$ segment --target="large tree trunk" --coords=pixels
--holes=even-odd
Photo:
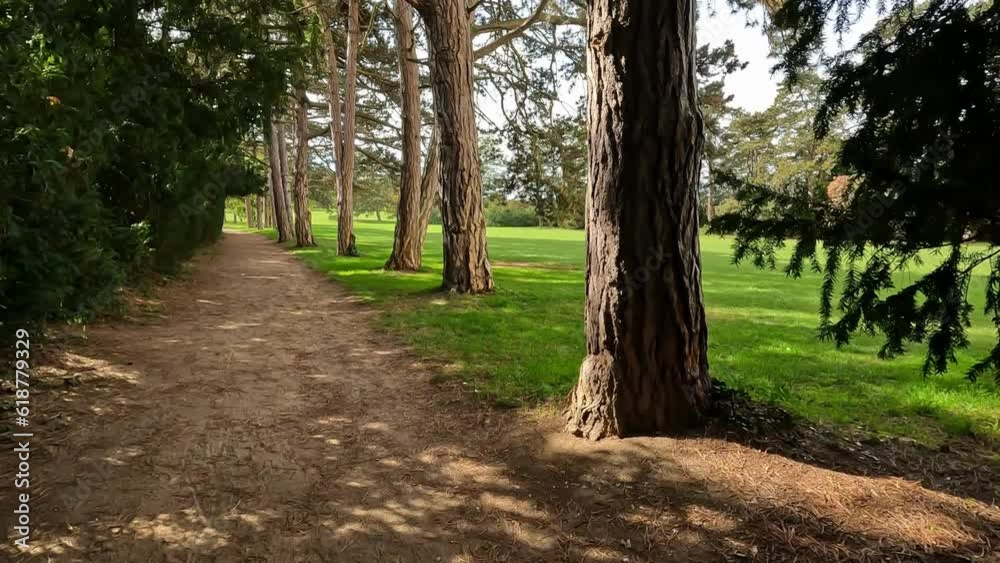
[[[270,172],[275,220],[278,242],[286,242],[292,238],[292,233],[285,183],[283,179],[284,169],[282,158],[281,140],[283,136],[280,123],[271,122],[269,129],[268,157]]]
[[[568,413],[568,431],[590,439],[678,431],[699,418],[709,399],[707,333],[701,285],[697,192],[703,144],[703,125],[697,102],[695,75],[695,0],[589,0],[588,63],[589,130],[588,245],[586,323],[587,353]]]
[[[248,228],[256,228],[254,217],[254,209],[251,196],[245,196],[245,207],[246,219]]]
[[[295,229],[296,246],[301,247],[315,246],[311,226],[311,212],[309,208],[308,163],[309,152],[308,141],[309,136],[308,125],[308,102],[304,86],[295,86],[295,97],[297,102],[296,113],[296,155],[294,171],[294,183],[293,187],[295,212]]]
[[[385,266],[388,270],[415,271],[421,269],[423,237],[420,233],[422,214],[421,171],[421,107],[419,73],[413,26],[412,9],[406,0],[396,0],[396,29],[401,88],[402,134],[402,168],[400,178],[399,200],[393,250]]]
[[[342,256],[359,256],[353,229],[353,186],[355,159],[357,82],[357,67],[360,42],[359,0],[348,0],[347,36],[346,65],[342,147],[338,173],[338,254]]]
[[[482,187],[474,106],[473,71],[473,56],[470,22],[465,0],[424,0],[412,3],[420,12],[426,25],[433,54],[432,79],[440,142],[444,253],[443,285],[445,289],[461,293],[479,293],[491,291],[494,287],[486,242]]]

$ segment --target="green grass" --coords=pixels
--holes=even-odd
[[[840,425],[861,425],[876,432],[909,437],[932,445],[949,435],[974,434],[992,439],[1000,438],[1000,392],[992,382],[968,383],[961,374],[974,358],[986,355],[995,337],[984,317],[973,322],[970,349],[960,354],[960,363],[950,375],[922,378],[923,348],[915,347],[906,357],[884,362],[875,357],[881,340],[861,335],[843,350],[816,339],[819,276],[811,273],[796,281],[779,272],[731,265],[731,242],[708,234],[702,237],[703,282],[710,330],[711,376],[809,420]],[[419,354],[455,365],[457,374],[482,393],[505,405],[562,397],[572,388],[583,355],[584,235],[581,231],[532,228],[489,228],[489,249],[498,291],[494,295],[473,297],[438,294],[442,261],[439,227],[432,226],[425,254],[425,272],[401,275],[381,270],[392,246],[393,223],[361,219],[355,225],[361,258],[340,258],[335,253],[336,224],[320,209],[313,216],[319,248],[294,251],[299,257],[381,309],[384,326],[407,340]],[[984,280],[978,279],[971,290],[981,298]]]

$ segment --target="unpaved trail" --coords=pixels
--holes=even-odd
[[[395,340],[371,329],[372,311],[272,243],[255,235],[227,233],[222,243],[198,259],[193,274],[161,291],[162,308],[137,319],[96,326],[64,344],[49,370],[58,386],[35,394],[32,470],[32,551],[16,553],[6,541],[0,559],[29,561],[152,562],[626,561],[630,562],[853,559],[948,560],[968,555],[995,561],[1000,513],[994,506],[957,499],[899,479],[857,477],[810,466],[734,444],[706,439],[646,439],[589,444],[560,434],[552,416],[493,411],[475,403],[453,387],[430,384],[433,373]],[[8,521],[13,491],[8,451],[3,467],[3,518]]]

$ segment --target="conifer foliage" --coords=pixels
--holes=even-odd
[[[834,174],[845,186],[834,203],[825,196],[825,190],[794,183],[774,190],[722,172],[721,179],[740,193],[743,204],[739,212],[716,219],[715,231],[736,234],[736,261],[749,260],[759,266],[775,266],[776,252],[788,238],[797,240],[786,272],[797,277],[807,265],[823,273],[820,335],[842,346],[859,330],[886,336],[880,355],[887,358],[904,353],[908,343],[928,343],[924,374],[946,372],[957,350],[967,346],[972,307],[969,290],[973,275],[986,273],[986,312],[996,325],[1000,341],[1000,193],[997,189],[996,159],[1000,151],[1000,5],[974,4],[952,0],[935,0],[917,8],[901,2],[852,51],[824,61],[829,71],[815,125],[817,136],[826,136],[835,120],[846,117],[854,125],[843,145]],[[809,64],[823,43],[826,21],[833,19],[841,30],[849,24],[855,3],[818,0],[791,0],[774,15],[774,25],[790,34],[781,66],[793,76]],[[1000,344],[967,372],[972,379],[991,373],[1000,381]],[[935,265],[928,274],[903,284],[893,274],[926,260]]]

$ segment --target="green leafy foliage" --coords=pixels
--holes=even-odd
[[[83,318],[115,301],[122,285],[153,268],[170,273],[200,245],[215,239],[221,233],[225,196],[260,192],[265,184],[259,165],[246,156],[245,144],[270,110],[281,102],[288,59],[299,56],[295,48],[271,45],[267,14],[290,10],[289,3],[277,0],[195,2],[191,0],[162,1],[118,0],[28,2],[12,0],[0,6],[0,65],[6,78],[0,84],[0,163],[4,170],[0,183],[0,342],[10,337],[14,328],[36,326],[51,318]]]
[[[837,159],[834,172],[849,178],[842,201],[829,201],[800,176],[789,176],[780,190],[770,189],[746,174],[723,174],[723,181],[739,193],[742,204],[738,212],[721,218],[712,226],[719,232],[736,234],[736,259],[751,259],[757,266],[775,266],[775,252],[789,239],[796,240],[786,272],[797,277],[807,265],[823,273],[820,335],[844,346],[857,331],[883,334],[885,341],[878,355],[889,358],[901,354],[909,343],[927,343],[924,374],[944,372],[955,359],[956,350],[967,347],[972,306],[969,287],[986,275],[986,311],[1000,331],[996,286],[1000,236],[1000,193],[995,187],[997,150],[1000,145],[1000,9],[995,5],[936,0],[918,10],[902,2],[874,30],[863,37],[856,49],[828,61],[829,72],[815,124],[818,140],[828,135],[842,115],[853,123]],[[792,0],[775,15],[775,24],[793,32],[782,65],[800,77],[809,56],[822,42],[822,29],[828,15],[841,12],[853,2],[832,4],[818,0]],[[966,372],[973,379],[989,373],[1000,379],[1000,345]],[[930,252],[935,266],[917,279],[901,285],[894,274],[920,265]]]
[[[487,223],[489,226],[512,227],[525,227],[538,226],[539,219],[533,206],[517,201],[508,201],[504,202],[492,202],[488,203],[485,209]]]
[[[393,244],[394,223],[360,219],[355,221],[362,259],[336,256],[336,224],[319,212],[313,220],[320,247],[294,251],[299,257],[383,311],[379,320],[422,355],[449,364],[472,388],[507,405],[542,400],[562,401],[578,379],[580,358],[584,353],[582,294],[585,286],[586,248],[584,231],[546,228],[491,227],[487,230],[492,266],[501,288],[490,296],[443,296],[438,292],[442,255],[440,226],[431,227],[424,250],[424,271],[402,275],[382,268]],[[704,235],[700,239],[706,308],[711,340],[709,351],[714,378],[759,400],[777,405],[808,421],[856,426],[936,444],[951,437],[971,434],[990,440],[1000,439],[997,413],[1000,406],[999,388],[987,379],[970,385],[959,373],[924,379],[919,372],[924,352],[921,346],[889,363],[876,359],[882,340],[861,334],[840,351],[815,338],[814,322],[823,276],[807,270],[795,281],[779,272],[732,266],[731,239]],[[970,331],[971,348],[957,353],[961,367],[969,366],[992,346],[992,333],[979,325]],[[917,274],[929,273],[934,268],[930,255]],[[783,261],[790,257],[787,247],[775,257]],[[980,291],[982,279],[973,279],[974,291]],[[975,311],[973,323],[986,320]],[[896,272],[897,282],[907,278]]]

